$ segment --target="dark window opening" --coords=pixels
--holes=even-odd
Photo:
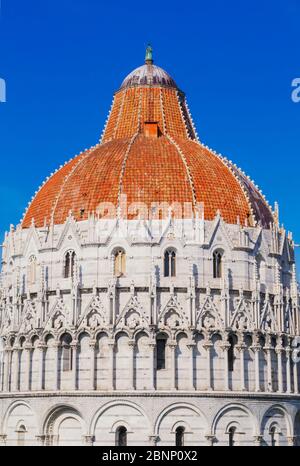
[[[72,349],[70,345],[72,340],[71,336],[67,334],[66,334],[62,336],[61,343],[61,362],[62,360],[61,368],[63,372],[71,371],[72,369],[72,358],[73,360],[72,353]]]
[[[271,427],[270,431],[271,441],[271,446],[277,446],[278,442],[277,444],[277,435],[276,426],[272,426],[274,427]]]
[[[175,433],[175,444],[177,447],[181,447],[184,446],[184,431],[185,431],[184,427],[180,427],[182,426],[178,427],[177,426]]]
[[[233,427],[230,427],[228,432],[229,434],[229,446],[231,447],[235,446],[235,439],[236,427],[232,426]]]
[[[64,278],[68,278],[73,277],[74,273],[75,265],[75,261],[76,255],[74,251],[68,251],[66,254],[65,258],[64,273]]]
[[[215,251],[213,254],[213,278],[221,278],[222,276],[222,252],[220,251]]]
[[[174,250],[166,250],[164,256],[164,276],[167,277],[175,277],[176,275],[176,254]]]
[[[234,363],[235,359],[234,352],[234,347],[235,343],[233,338],[234,337],[230,336],[228,341],[229,341],[230,346],[228,350],[228,368],[229,372],[233,372],[234,370]]]
[[[116,438],[116,446],[127,446],[127,429],[123,426],[122,426],[117,429]]]
[[[165,369],[166,365],[166,359],[165,355],[166,345],[166,339],[164,338],[158,338],[157,341],[157,370]]]

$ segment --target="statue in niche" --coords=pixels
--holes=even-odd
[[[182,321],[177,312],[171,311],[166,314],[165,322],[165,326],[166,325],[172,328],[181,326],[182,325]]]
[[[212,313],[207,313],[203,318],[203,327],[207,329],[208,330],[214,328],[215,328],[215,318],[210,314]]]
[[[132,311],[130,312],[129,312],[127,317],[126,320],[126,324],[129,328],[133,330],[135,328],[140,325],[140,316],[136,311]]]
[[[54,317],[53,324],[53,328],[57,330],[63,327],[64,325],[65,320],[63,315],[61,314],[59,314],[55,319]]]
[[[93,330],[100,326],[103,326],[104,322],[104,320],[102,316],[101,316],[96,312],[95,312],[91,314],[89,319],[88,320],[88,326]]]

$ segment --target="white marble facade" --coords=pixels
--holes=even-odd
[[[87,221],[75,222],[71,213],[64,224],[41,228],[11,228],[4,241],[2,262],[0,308],[1,343],[0,402],[0,443],[8,445],[115,445],[121,428],[125,428],[127,445],[175,445],[176,441],[189,445],[291,445],[300,443],[299,367],[292,359],[293,337],[299,334],[299,308],[292,236],[275,222],[270,229],[226,224],[218,213],[212,222],[198,218],[185,222],[170,218],[162,222],[97,220],[93,215]],[[174,271],[166,277],[164,259],[166,250],[174,254]],[[214,255],[220,252],[220,277],[214,278]],[[122,251],[121,263],[116,266],[116,251]],[[184,432],[178,441],[178,428]]]

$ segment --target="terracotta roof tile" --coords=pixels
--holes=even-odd
[[[29,227],[33,218],[37,226],[41,226],[52,219],[57,224],[63,224],[71,209],[76,220],[87,219],[89,212],[97,211],[100,203],[109,202],[117,209],[120,194],[127,194],[127,204],[134,202],[143,202],[150,208],[153,203],[187,203],[204,202],[205,219],[213,219],[218,209],[227,223],[236,223],[238,216],[241,222],[253,222],[252,214],[264,226],[268,227],[273,218],[269,208],[261,195],[248,178],[229,162],[224,163],[222,159],[196,141],[194,129],[186,104],[184,94],[179,91],[173,81],[166,85],[157,80],[156,84],[124,85],[115,95],[109,118],[107,122],[101,144],[73,159],[50,178],[40,190],[29,207],[23,221],[23,227]],[[156,135],[155,131],[148,133],[144,132],[145,123],[158,124],[157,138],[145,135]]]

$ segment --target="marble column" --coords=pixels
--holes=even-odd
[[[260,346],[253,346],[252,348],[254,352],[255,358],[255,391],[258,392],[260,391],[260,375],[259,358]]]
[[[150,380],[150,384],[149,388],[152,390],[155,390],[156,388],[156,342],[155,340],[151,340],[149,344],[150,355],[149,360],[150,360],[149,364]]]
[[[176,341],[170,341],[168,344],[169,349],[170,353],[170,365],[171,369],[170,382],[170,389],[172,390],[176,390],[176,349],[177,345]]]
[[[287,393],[291,393],[291,369],[290,358],[291,350],[288,346],[285,350],[286,352],[286,373],[287,389]]]
[[[130,339],[128,343],[129,349],[129,375],[128,373],[129,381],[129,390],[133,390],[135,389],[134,372],[134,365],[135,349],[136,343],[134,339]]]
[[[189,385],[191,390],[195,390],[194,369],[194,361],[195,363],[194,354],[194,349],[196,345],[197,344],[193,342],[189,342],[187,345],[188,348],[190,353],[189,362]]]
[[[279,348],[276,348],[277,357],[278,373],[278,392],[281,393],[283,392],[283,373],[282,356],[283,348],[281,347],[277,347]]]
[[[229,391],[229,372],[228,357],[228,353],[230,346],[230,344],[228,343],[224,343],[221,347],[223,351],[223,358],[224,376],[224,389],[225,391]]]
[[[14,383],[12,389],[14,391],[18,391],[19,389],[19,380],[20,362],[20,347],[16,345],[15,347],[14,345],[14,356],[15,354],[14,363],[14,372],[13,381]]]
[[[60,342],[55,342],[53,345],[54,361],[54,365],[53,369],[54,373],[53,384],[53,389],[54,391],[58,391],[59,390],[60,382],[60,376],[59,357]]]
[[[206,370],[207,378],[206,385],[206,390],[210,391],[211,389],[212,391],[212,387],[211,368],[211,350],[213,346],[212,342],[208,341],[204,343],[203,346],[206,350],[207,365]]]
[[[38,348],[39,350],[39,365],[38,384],[38,388],[39,390],[43,390],[44,388],[44,362],[45,350],[47,347],[47,346],[43,344],[39,344]]]
[[[31,371],[31,354],[32,348],[31,344],[26,344],[24,347],[25,352],[26,356],[25,376],[25,383],[24,390],[26,391],[30,391]]]
[[[246,348],[245,344],[239,344],[241,345],[237,345],[236,347],[239,352],[240,356],[240,389],[241,391],[245,391],[246,390],[245,383],[245,363],[244,356],[245,348]]]
[[[8,350],[6,347],[5,350],[3,352],[3,361],[4,365],[3,366],[3,391],[6,392],[8,391],[8,387],[9,371],[8,354]]]
[[[78,346],[78,342],[77,340],[73,340],[70,345],[72,349],[72,389],[77,390],[78,386],[77,375],[77,366]],[[80,378],[80,373],[79,376]]]
[[[90,348],[90,389],[95,391],[96,387],[95,371],[96,367],[96,344],[97,344],[96,340],[91,340],[89,344]]]
[[[8,381],[8,390],[11,391],[12,391],[13,373],[13,355],[14,351],[12,346],[9,350],[9,364]]]
[[[114,354],[115,344],[115,340],[111,339],[108,341],[109,355],[109,376],[108,374],[109,381],[108,379],[109,388],[110,390],[114,390],[115,386],[114,375]]]
[[[272,366],[271,353],[272,347],[268,345],[269,346],[265,346],[264,349],[266,353],[267,359],[267,391],[271,392],[273,391],[272,374]]]
[[[10,391],[10,387],[11,371],[11,361],[13,349],[11,347],[7,347],[5,350],[5,360],[4,358],[5,364],[5,372],[4,387],[4,391]]]
[[[297,362],[293,362],[293,371],[294,387],[294,393],[297,394],[299,390],[298,383],[298,364]]]

